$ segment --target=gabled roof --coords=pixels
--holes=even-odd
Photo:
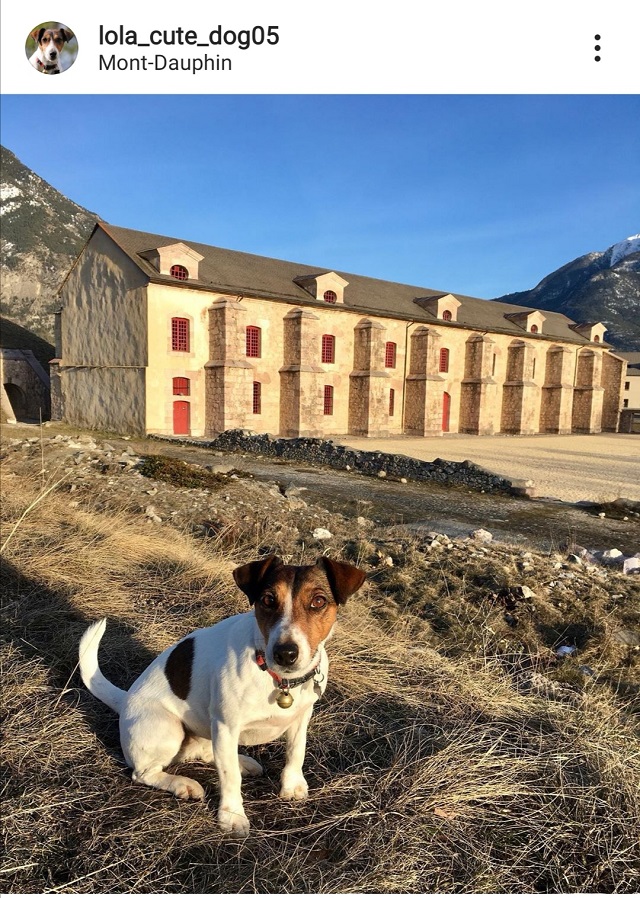
[[[484,331],[496,331],[522,337],[522,328],[514,324],[507,316],[534,310],[530,308],[480,299],[459,294],[451,294],[461,302],[456,322],[444,322],[415,302],[416,298],[438,297],[450,292],[377,279],[327,268],[275,259],[156,234],[122,228],[98,221],[95,229],[103,229],[152,282],[170,284],[178,289],[200,289],[228,294],[261,297],[304,305],[318,304],[296,280],[333,271],[348,281],[343,305],[331,308],[354,309],[366,314],[377,314],[446,327],[463,327]],[[182,242],[202,255],[198,280],[179,281],[162,274],[142,255],[155,248]],[[570,328],[573,321],[562,314],[545,310],[544,332],[540,335],[528,335],[535,339],[555,339],[588,346],[590,342]]]

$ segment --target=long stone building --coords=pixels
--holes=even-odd
[[[609,350],[601,323],[576,323],[561,314],[489,301],[196,244],[99,223],[61,287],[56,346],[57,358],[52,363],[52,415],[82,426],[132,433],[214,435],[232,427],[287,436],[364,435],[517,434],[616,431],[625,363]]]

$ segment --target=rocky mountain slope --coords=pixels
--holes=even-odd
[[[613,245],[602,252],[592,252],[573,260],[547,276],[533,289],[499,297],[495,301],[518,304],[562,313],[579,322],[602,321],[609,329],[604,338],[619,350],[640,351],[640,235],[635,235]]]
[[[1,298],[3,314],[49,342],[53,342],[53,312],[57,306],[55,293],[93,227],[98,217],[67,198],[19,161],[13,153],[2,146],[1,151],[2,177],[0,195],[2,202],[2,283]]]

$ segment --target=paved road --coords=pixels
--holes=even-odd
[[[619,497],[640,500],[640,435],[624,434],[505,436],[486,437],[451,434],[443,437],[423,438],[403,437],[376,439],[335,436],[333,440],[357,449],[402,454],[428,461],[440,457],[448,460],[461,461],[468,459],[492,471],[511,479],[533,479],[537,496],[555,498],[571,502],[583,500],[608,501]]]

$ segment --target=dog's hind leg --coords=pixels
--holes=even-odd
[[[190,799],[201,800],[204,796],[204,790],[198,782],[187,777],[166,773],[164,769],[178,758],[184,739],[184,731],[180,720],[159,708],[157,713],[146,713],[144,718],[127,720],[126,716],[121,718],[121,743],[129,766],[133,768],[132,778],[134,782],[146,785],[169,792],[181,799]]]
[[[174,759],[174,763],[196,760],[201,760],[207,763],[212,763],[214,759],[213,754],[212,744],[210,739],[203,738],[189,734],[185,738],[178,753]]]
[[[258,776],[262,776],[264,772],[262,766],[259,762],[248,756],[243,754],[239,754],[239,763],[242,777]]]

